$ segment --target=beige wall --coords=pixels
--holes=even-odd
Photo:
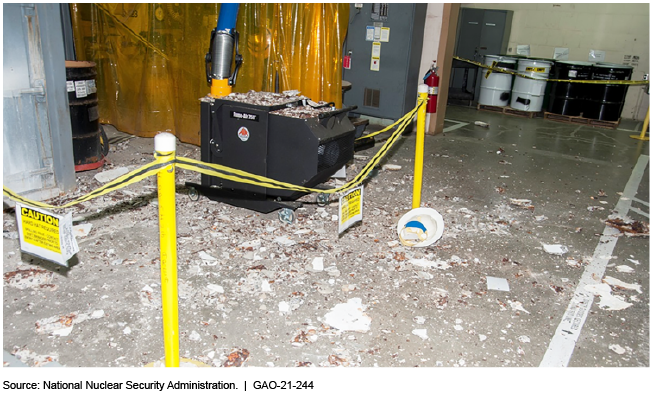
[[[649,70],[649,4],[602,3],[598,4],[549,4],[477,3],[475,4],[462,4],[461,7],[491,9],[514,10],[508,53],[515,54],[517,45],[529,44],[531,48],[531,56],[552,58],[555,47],[569,48],[569,60],[587,61],[590,49],[606,51],[606,62],[622,63],[625,55],[635,55],[640,57],[639,64],[634,71],[631,79],[640,80]],[[628,93],[623,111],[622,117],[643,120],[648,107],[648,97],[641,87],[630,87]]]
[[[437,57],[441,32],[444,4],[440,3],[429,3],[427,6],[427,13],[424,31],[424,36],[419,76],[421,79],[431,66],[433,60],[438,60]]]

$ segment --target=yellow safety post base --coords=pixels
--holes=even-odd
[[[164,162],[170,162],[168,166],[159,171],[157,175],[158,187],[159,217],[160,247],[161,289],[162,297],[163,327],[166,367],[179,367],[180,360],[179,351],[178,293],[177,280],[176,216],[175,195],[175,166],[174,162],[176,150],[176,137],[170,133],[161,133],[155,136],[155,152],[158,159]]]
[[[220,80],[212,79],[211,87],[211,91],[210,95],[214,98],[220,98],[224,97],[228,95],[232,92],[232,86],[229,85],[228,79],[224,79]]]
[[[646,114],[641,133],[639,136],[634,135],[629,137],[631,138],[646,141],[650,141],[650,138],[645,136],[648,129],[650,112],[650,108]]]
[[[417,128],[415,154],[413,191],[412,208],[414,209],[420,207],[421,199],[422,180],[423,172],[424,142],[426,118],[426,103],[428,100],[428,87],[425,83],[418,86],[418,106],[423,101],[425,102],[418,108],[416,128]]]

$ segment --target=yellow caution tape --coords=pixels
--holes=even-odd
[[[526,75],[507,69],[496,67],[494,62],[490,65],[486,65],[482,63],[456,56],[454,56],[454,59],[466,62],[489,70],[486,74],[486,79],[492,71],[501,73],[505,73],[527,79],[542,81],[553,82],[576,83],[594,84],[617,85],[627,85],[634,86],[647,85],[649,81],[616,80],[575,80],[553,79],[534,77]],[[544,68],[529,67],[525,68],[527,72],[545,72]]]
[[[368,138],[396,126],[398,127],[372,159],[366,164],[355,178],[341,187],[332,189],[320,189],[305,187],[283,182],[225,166],[177,156],[173,159],[168,155],[155,154],[156,160],[124,175],[91,192],[65,204],[58,206],[31,200],[21,196],[3,185],[3,195],[15,201],[31,206],[49,209],[64,209],[120,189],[143,180],[148,177],[156,174],[172,163],[180,168],[241,183],[250,184],[268,188],[282,189],[308,193],[319,193],[330,194],[347,191],[360,185],[394,145],[413,119],[418,109],[427,101],[418,99],[418,103],[416,107],[395,123],[378,132],[358,139]]]

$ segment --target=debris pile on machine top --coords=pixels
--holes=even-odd
[[[284,108],[269,112],[281,116],[303,119],[317,117],[321,113],[336,109],[325,101],[315,102],[304,96],[297,90],[285,91],[281,93],[263,92],[259,92],[252,90],[246,93],[232,93],[222,99],[259,106],[275,107],[286,105]]]
[[[223,97],[224,100],[228,100],[262,106],[272,106],[281,105],[302,100],[307,100],[308,98],[299,94],[299,91],[292,90],[281,93],[263,92],[259,92],[252,90],[246,93],[232,93],[227,96]]]
[[[328,106],[327,107],[327,103],[322,101],[318,103],[312,101],[308,101],[307,105],[294,107],[290,107],[270,112],[274,114],[288,117],[305,119],[308,118],[317,117],[320,113],[332,111],[336,108]]]

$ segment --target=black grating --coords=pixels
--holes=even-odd
[[[318,163],[317,172],[321,172],[333,167],[341,167],[353,157],[354,153],[354,132],[350,132],[338,138],[329,140],[318,146]]]
[[[373,89],[365,88],[364,93],[364,106],[371,107],[379,108],[380,102],[380,90],[376,89]]]

